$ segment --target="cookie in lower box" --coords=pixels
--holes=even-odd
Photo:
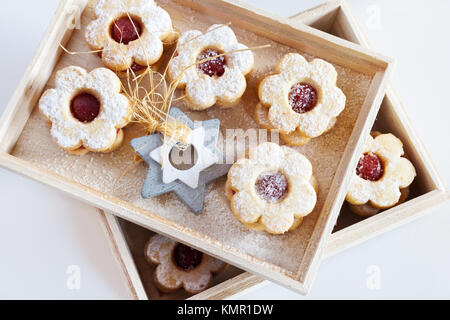
[[[361,216],[366,217],[376,215],[382,210],[388,209],[405,202],[409,194],[409,187],[416,176],[416,171],[411,161],[406,158],[402,142],[397,137],[392,134],[382,134],[378,132],[372,132],[371,136],[367,137],[363,153],[360,158],[349,188],[346,199],[349,204],[352,211]]]
[[[154,273],[154,284],[161,292],[168,293],[176,291],[182,288],[187,292],[193,294],[199,293],[207,289],[211,285],[214,275],[222,271],[226,267],[225,263],[207,255],[199,251],[160,235],[155,235],[150,238],[145,248],[145,256],[148,262],[157,266]]]

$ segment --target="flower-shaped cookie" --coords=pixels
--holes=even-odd
[[[134,72],[145,68],[149,65],[155,64],[161,58],[163,51],[163,41],[170,41],[173,37],[174,33],[171,19],[168,13],[164,10],[157,6],[153,0],[99,0],[95,8],[96,19],[87,27],[85,35],[87,41],[92,50],[102,50],[102,59],[105,66],[117,72],[122,72],[132,68]]]
[[[168,74],[171,81],[178,81],[178,88],[185,88],[187,104],[190,108],[196,110],[203,110],[209,108],[217,103],[223,107],[230,107],[239,102],[247,87],[246,76],[252,70],[254,63],[254,57],[252,51],[234,51],[248,49],[245,45],[239,43],[232,29],[223,25],[213,25],[203,35],[201,31],[191,30],[182,34],[178,42],[177,55],[170,62],[168,68]]]
[[[176,242],[160,235],[154,235],[148,242],[145,248],[145,257],[151,263],[158,265],[154,274],[155,285],[163,292],[170,292],[178,290],[182,287],[188,292],[194,294],[198,293],[208,288],[212,280],[212,275],[222,270],[227,264],[182,244]]]
[[[248,158],[241,159],[233,165],[228,174],[227,189],[228,195],[231,199],[231,208],[235,216],[245,225],[251,229],[264,230],[273,234],[283,234],[301,224],[301,218],[312,212],[316,204],[317,196],[315,179],[312,175],[312,165],[308,159],[291,148],[283,147],[273,143],[264,143],[249,151]]]
[[[364,152],[359,161],[357,168],[354,173],[351,184],[348,191],[346,199],[350,204],[357,205],[363,205],[367,203],[377,209],[386,209],[398,204],[402,194],[400,190],[408,187],[413,181],[416,175],[415,168],[409,160],[403,157],[404,153],[402,142],[398,138],[391,134],[382,134],[375,137],[369,136],[365,144]]]
[[[123,133],[121,129],[127,125],[131,119],[132,115],[131,103],[126,96],[121,94],[121,83],[119,78],[111,71],[105,68],[98,68],[89,73],[81,67],[70,66],[57,72],[56,78],[56,88],[47,90],[42,96],[39,103],[40,111],[51,125],[51,134],[60,147],[71,153],[80,154],[90,151],[97,152],[110,152],[120,145],[123,139]]]
[[[261,104],[265,107],[269,108],[268,119],[273,128],[283,134],[290,134],[297,130],[299,136],[307,139],[317,137],[326,132],[345,108],[346,98],[342,91],[336,86],[337,72],[332,65],[320,59],[316,59],[309,63],[299,54],[291,53],[284,56],[276,68],[276,74],[265,78],[259,86],[259,96]]]
[[[280,137],[287,145],[292,146],[302,146],[308,143],[312,139],[309,137],[304,135],[297,130],[289,134],[280,133]],[[269,109],[263,106],[259,103],[256,107],[254,112],[256,121],[261,128],[265,129],[270,131],[275,130],[272,126],[268,118]],[[338,119],[334,118],[330,121],[328,128],[324,133],[328,132],[328,131],[332,130],[337,120]]]

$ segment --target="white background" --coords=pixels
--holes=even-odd
[[[53,190],[15,174],[0,169],[0,208],[2,216],[0,234],[0,298],[9,299],[23,298],[28,299],[127,299],[128,294],[99,223],[95,210]],[[352,0],[351,3],[373,45],[378,51],[397,59],[397,67],[392,80],[410,115],[414,124],[446,182],[450,182],[449,150],[450,126],[449,84],[450,64],[449,22],[450,2],[443,0],[413,1],[409,0]],[[323,262],[313,289],[308,298],[359,298],[363,299],[396,298],[450,298],[450,204],[436,210],[433,214],[356,247]],[[31,59],[60,0],[17,0],[1,2],[1,43],[0,112],[2,112]],[[246,0],[252,4],[280,15],[289,16],[322,2],[314,0]],[[252,299],[306,299],[274,284],[270,284],[242,297]],[[81,267],[81,290],[68,290],[66,270],[71,264]],[[379,268],[381,281],[379,290],[370,289],[367,285],[371,265]],[[371,18],[378,10],[380,15],[379,24]]]

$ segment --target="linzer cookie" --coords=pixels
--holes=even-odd
[[[260,105],[255,109],[257,121],[261,126],[280,132],[282,138],[287,144],[298,146],[304,145],[311,139],[319,136],[332,129],[338,117],[345,108],[346,98],[342,91],[336,86],[337,72],[332,65],[320,59],[316,59],[309,63],[299,54],[292,53],[284,56],[277,66],[275,74],[267,77],[262,81],[259,88]],[[269,110],[264,111],[263,106]]]
[[[125,72],[129,69],[138,72],[143,70],[159,61],[163,53],[164,47],[162,42],[169,42],[173,40],[175,34],[173,28],[171,19],[168,13],[157,5],[153,0],[131,0],[127,1],[107,0],[99,0],[95,8],[96,19],[87,27],[85,35],[87,41],[92,50],[102,50],[101,54],[104,65],[116,72],[121,73]]]
[[[219,272],[225,268],[226,264],[221,261],[204,254],[201,252],[184,245],[176,242],[160,235],[156,235],[150,238],[145,248],[145,257],[149,262],[158,265],[154,274],[154,282],[158,289],[163,292],[173,292],[183,287],[187,292],[194,294],[201,292],[208,288],[213,278],[213,275]]]
[[[246,76],[253,69],[254,61],[253,53],[244,45],[239,43],[232,29],[223,25],[212,25],[205,33],[195,30],[187,31],[180,36],[178,43],[177,54],[170,62],[168,68],[168,75],[171,81],[178,81],[178,87],[185,89],[186,102],[192,110],[204,110],[217,104],[223,107],[230,107],[235,105],[239,102],[247,87]]]
[[[231,209],[238,220],[251,230],[264,230],[273,234],[283,234],[298,227],[301,223],[303,218],[312,212],[316,204],[317,198],[317,184],[312,172],[312,166],[309,160],[301,154],[290,148],[271,143],[264,143],[249,151],[247,157],[236,162],[229,172],[226,187],[226,193],[231,202]]]
[[[121,94],[121,83],[119,78],[111,71],[105,68],[98,68],[89,73],[81,67],[72,66],[58,71],[56,78],[56,88],[47,90],[42,96],[39,103],[39,110],[51,126],[51,135],[61,148],[72,154],[84,154],[90,151],[97,152],[111,152],[120,146],[124,137],[122,129],[130,122],[132,115],[131,103],[125,95]]]
[[[381,210],[390,208],[405,201],[409,193],[409,187],[413,181],[416,175],[415,169],[411,162],[404,156],[403,144],[399,139],[392,134],[381,134],[374,132],[366,141],[364,150],[353,176],[351,184],[348,191],[346,199],[350,204],[350,208],[356,213],[362,216],[371,216],[377,214]]]
[[[302,134],[297,130],[290,134],[286,134],[280,133],[280,137],[287,145],[294,146],[302,146],[309,142],[311,138]],[[256,121],[261,128],[272,131],[274,129],[268,119],[268,113],[269,109],[265,107],[260,104],[258,104],[255,109],[255,117]],[[337,120],[336,117],[330,121],[329,126],[325,132],[332,130]]]

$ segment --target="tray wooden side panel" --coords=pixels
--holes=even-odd
[[[316,224],[313,236],[316,241],[310,242],[306,254],[306,259],[304,259],[297,273],[297,279],[304,283],[307,292],[311,287],[313,282],[321,260],[321,256],[316,252],[324,252],[335,224],[338,218],[340,209],[346,195],[351,178],[351,170],[355,170],[360,155],[362,151],[363,145],[365,138],[371,132],[371,127],[375,121],[379,107],[363,108],[358,119],[346,150],[334,178],[330,192],[322,212],[332,212],[328,215],[321,215]],[[366,101],[372,101],[376,106],[380,106],[384,96],[384,91],[380,91],[372,87],[369,91]],[[374,82],[379,82],[386,87],[388,79],[383,72],[377,72],[374,78]],[[358,146],[353,149],[349,146]],[[344,167],[344,163],[350,164]],[[388,69],[390,74],[391,65]],[[334,198],[330,195],[335,193]]]
[[[116,217],[110,214],[107,214],[100,210],[98,210],[100,218],[100,222],[110,243],[111,249],[122,271],[122,273],[126,281],[127,287],[135,300],[148,300],[148,297],[143,286],[131,253],[125,237],[120,227]]]
[[[6,109],[0,120],[0,153],[9,153],[13,148],[25,125],[30,115],[57,63],[62,51],[59,44],[65,45],[70,38],[82,12],[87,4],[87,0],[67,0],[60,3],[44,37],[39,46],[35,55],[27,68]]]

